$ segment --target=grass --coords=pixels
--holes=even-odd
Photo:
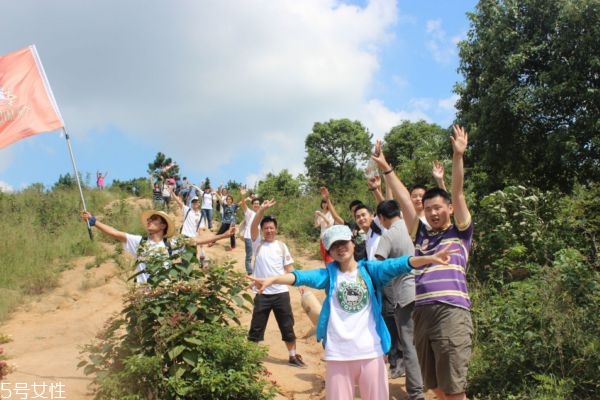
[[[69,261],[78,256],[95,256],[99,262],[103,256],[103,249],[99,240],[90,240],[87,230],[80,217],[81,202],[78,190],[55,190],[51,192],[45,192],[34,186],[17,193],[0,193],[0,234],[3,239],[0,243],[0,320],[6,319],[11,311],[27,297],[37,295],[56,287],[60,273],[69,267]],[[108,203],[120,200],[121,192],[89,190],[85,193],[88,210],[102,210]],[[120,213],[122,207],[117,207],[117,211],[113,210],[111,218],[125,219],[129,217],[128,213]],[[127,226],[135,225],[133,220],[127,222]]]

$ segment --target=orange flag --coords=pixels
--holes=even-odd
[[[52,131],[62,128],[64,124],[53,96],[35,47],[34,45],[0,57],[0,148],[5,147],[23,138],[40,133]]]

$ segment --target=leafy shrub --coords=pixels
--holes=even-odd
[[[125,307],[121,315],[110,320],[98,341],[85,347],[88,357],[79,364],[86,374],[94,374],[98,386],[97,399],[112,399],[116,398],[137,399],[268,399],[274,396],[275,390],[266,378],[267,374],[260,360],[266,353],[266,349],[248,341],[244,332],[234,326],[240,322],[235,311],[246,308],[252,299],[243,289],[247,285],[244,275],[234,271],[231,263],[200,270],[195,257],[195,248],[188,248],[180,237],[173,247],[175,250],[170,258],[171,268],[164,268],[166,254],[155,252],[144,259],[150,277],[147,285],[133,287],[125,299]]]
[[[525,278],[536,272],[536,266],[545,264],[552,259],[552,255],[564,245],[564,234],[565,226],[558,226],[555,216],[559,211],[559,203],[555,200],[556,194],[548,192],[543,193],[536,189],[519,186],[512,186],[484,197],[474,213],[476,226],[473,253],[471,261],[474,276],[481,281],[499,286],[506,282]]]
[[[596,334],[600,329],[600,274],[589,267],[580,253],[573,249],[563,249],[556,253],[554,264],[547,266],[540,266],[536,279],[528,279],[507,284],[500,289],[475,290],[474,301],[477,305],[473,310],[476,327],[476,346],[470,371],[470,388],[478,396],[486,396],[493,393],[503,396],[527,393],[537,384],[547,387],[552,383],[557,391],[570,390],[569,395],[555,398],[576,399],[591,399],[600,388],[597,378],[598,368],[600,364],[600,340]]]

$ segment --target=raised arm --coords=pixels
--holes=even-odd
[[[203,245],[213,243],[218,240],[226,239],[235,234],[237,229],[233,226],[225,232],[219,235],[202,233],[202,236],[197,236],[189,239],[189,245]]]
[[[458,227],[464,227],[470,223],[471,217],[464,194],[464,171],[463,156],[466,150],[468,142],[468,134],[464,128],[458,125],[453,125],[453,134],[451,137],[453,151],[451,189],[452,202],[455,222]]]
[[[409,191],[396,174],[385,158],[381,147],[382,143],[379,139],[376,144],[376,149],[372,157],[382,171],[386,184],[399,204],[409,233],[412,234],[417,228],[419,219],[418,215],[411,200]]]
[[[320,187],[319,190],[322,197],[327,203],[328,209],[330,211],[335,223],[338,224],[343,224],[344,222],[343,218],[340,217],[332,202],[331,201],[329,192],[327,188],[325,187]]]
[[[112,227],[97,220],[91,213],[87,211],[83,211],[82,216],[83,220],[88,222],[90,226],[94,226],[95,227],[104,234],[105,234],[121,242],[126,242],[126,233],[118,230]]]
[[[275,198],[270,200],[263,201],[254,218],[252,222],[250,230],[251,234],[251,239],[253,243],[258,237],[260,232],[259,227],[260,222],[264,216],[265,210],[271,207],[276,204]]]
[[[172,188],[170,185],[169,187],[168,187],[171,194],[171,198],[175,200],[178,205],[183,209],[185,205],[182,199],[180,198],[179,197]]]
[[[439,188],[447,191],[444,179],[444,165],[440,161],[436,160],[434,162],[433,160],[432,174],[436,183],[437,187]]]
[[[385,199],[381,191],[381,179],[379,175],[375,175],[375,176],[368,179],[367,184],[369,191],[371,191],[376,201],[376,204],[378,204],[385,200]]]
[[[242,208],[244,215],[248,209],[247,203],[247,199],[248,200],[246,196],[247,192],[245,188],[241,187],[243,188],[240,188],[240,192],[241,198],[239,204]]]

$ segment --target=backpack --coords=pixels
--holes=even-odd
[[[172,249],[171,245],[169,241],[166,237],[163,238],[163,242],[164,244],[167,249],[169,257],[173,256],[172,255]],[[137,249],[138,256],[142,254],[140,254],[143,244],[148,241],[148,236],[143,235]]]
[[[183,228],[183,226],[189,214],[192,209],[190,208],[189,207],[184,217],[182,225],[180,228],[179,233],[181,233]],[[201,216],[197,224],[196,228],[196,232],[197,232],[199,228],[202,221],[202,216]],[[141,242],[140,243],[141,245]]]

